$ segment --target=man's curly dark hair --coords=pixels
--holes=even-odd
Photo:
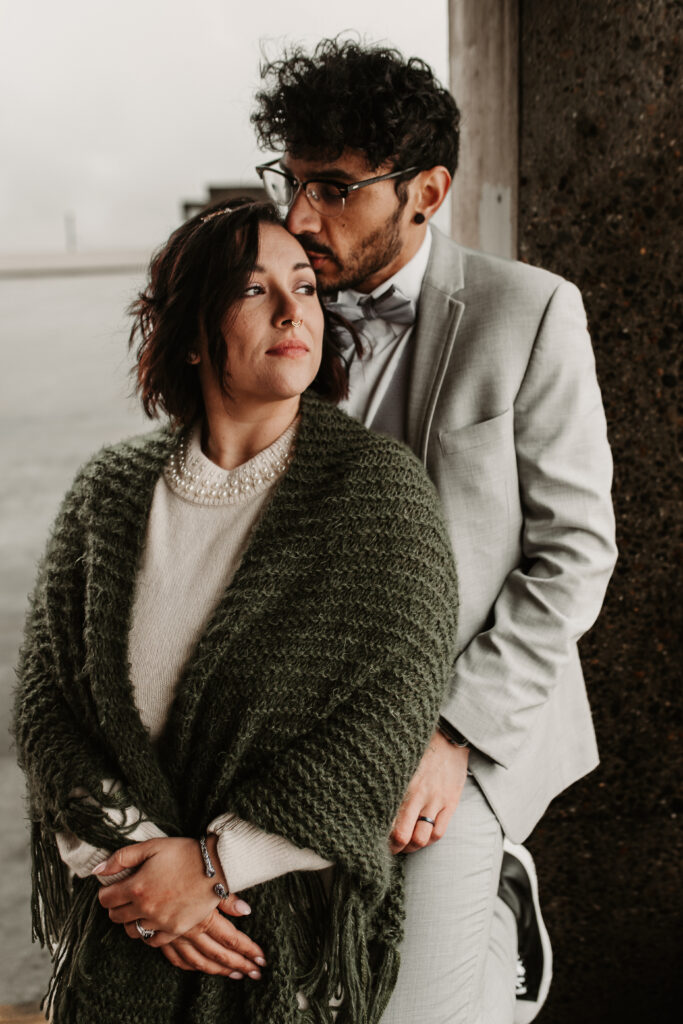
[[[406,59],[396,48],[366,47],[339,37],[320,41],[310,56],[299,46],[285,52],[283,57],[260,67],[265,86],[256,96],[258,107],[251,117],[262,148],[276,151],[285,149],[297,158],[334,161],[346,147],[362,152],[373,169],[391,162],[392,170],[414,166],[421,170],[442,164],[453,174],[458,160],[460,112],[451,94],[438,83],[430,67],[417,57]]]

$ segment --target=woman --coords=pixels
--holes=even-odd
[[[57,945],[51,995],[54,1024],[276,1022],[330,1019],[330,1003],[341,991],[338,1024],[378,1021],[395,981],[402,901],[400,861],[389,854],[388,837],[395,812],[432,731],[454,654],[456,587],[452,558],[432,488],[414,457],[390,439],[373,436],[332,406],[345,390],[344,368],[315,291],[315,276],[300,244],[283,229],[270,205],[241,203],[200,216],[179,228],[152,262],[149,286],[136,305],[139,389],[147,413],[166,412],[169,427],[100,452],[80,472],[60,511],[36,587],[20,665],[15,728],[22,766],[27,774],[33,831],[35,935]],[[248,879],[251,910],[236,957],[225,956],[225,912],[240,913],[233,891]],[[254,940],[267,945],[268,967],[255,985],[224,976],[259,975],[264,956]],[[319,867],[334,865],[328,895],[321,892]],[[188,949],[217,972],[181,970],[197,964]],[[267,850],[268,867],[248,871]],[[66,862],[78,876],[69,887]]]

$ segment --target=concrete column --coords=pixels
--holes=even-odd
[[[462,112],[461,153],[452,191],[452,235],[459,243],[513,259],[517,254],[518,167],[518,64],[519,0],[449,0],[450,66],[450,87]]]

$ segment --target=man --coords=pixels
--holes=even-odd
[[[263,69],[266,84],[252,119],[263,146],[284,154],[259,170],[266,190],[287,212],[287,225],[306,248],[322,291],[360,331],[365,351],[362,359],[351,357],[348,411],[373,428],[399,436],[422,458],[440,494],[458,563],[461,590],[459,644],[451,697],[394,824],[392,848],[415,854],[407,859],[407,918],[400,976],[382,1024],[508,1024],[533,1020],[548,991],[550,950],[546,942],[544,975],[526,948],[517,949],[526,898],[540,917],[531,858],[523,848],[502,845],[524,841],[553,797],[597,764],[595,739],[577,652],[577,639],[596,620],[615,558],[610,497],[611,463],[602,408],[581,299],[575,287],[548,272],[467,250],[427,226],[448,192],[457,163],[459,114],[454,101],[422,61],[336,39],[321,42],[310,57],[298,49]]]

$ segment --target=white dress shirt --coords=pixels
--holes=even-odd
[[[349,397],[340,403],[340,407],[367,426],[371,427],[411,337],[414,325],[389,323],[381,319],[362,320],[357,326],[366,351],[362,358],[353,357],[349,371]],[[413,258],[394,275],[371,292],[372,297],[378,297],[393,285],[417,305],[431,249],[431,232],[427,231],[424,241]],[[337,301],[356,305],[367,296],[353,289],[349,289],[338,293]]]

